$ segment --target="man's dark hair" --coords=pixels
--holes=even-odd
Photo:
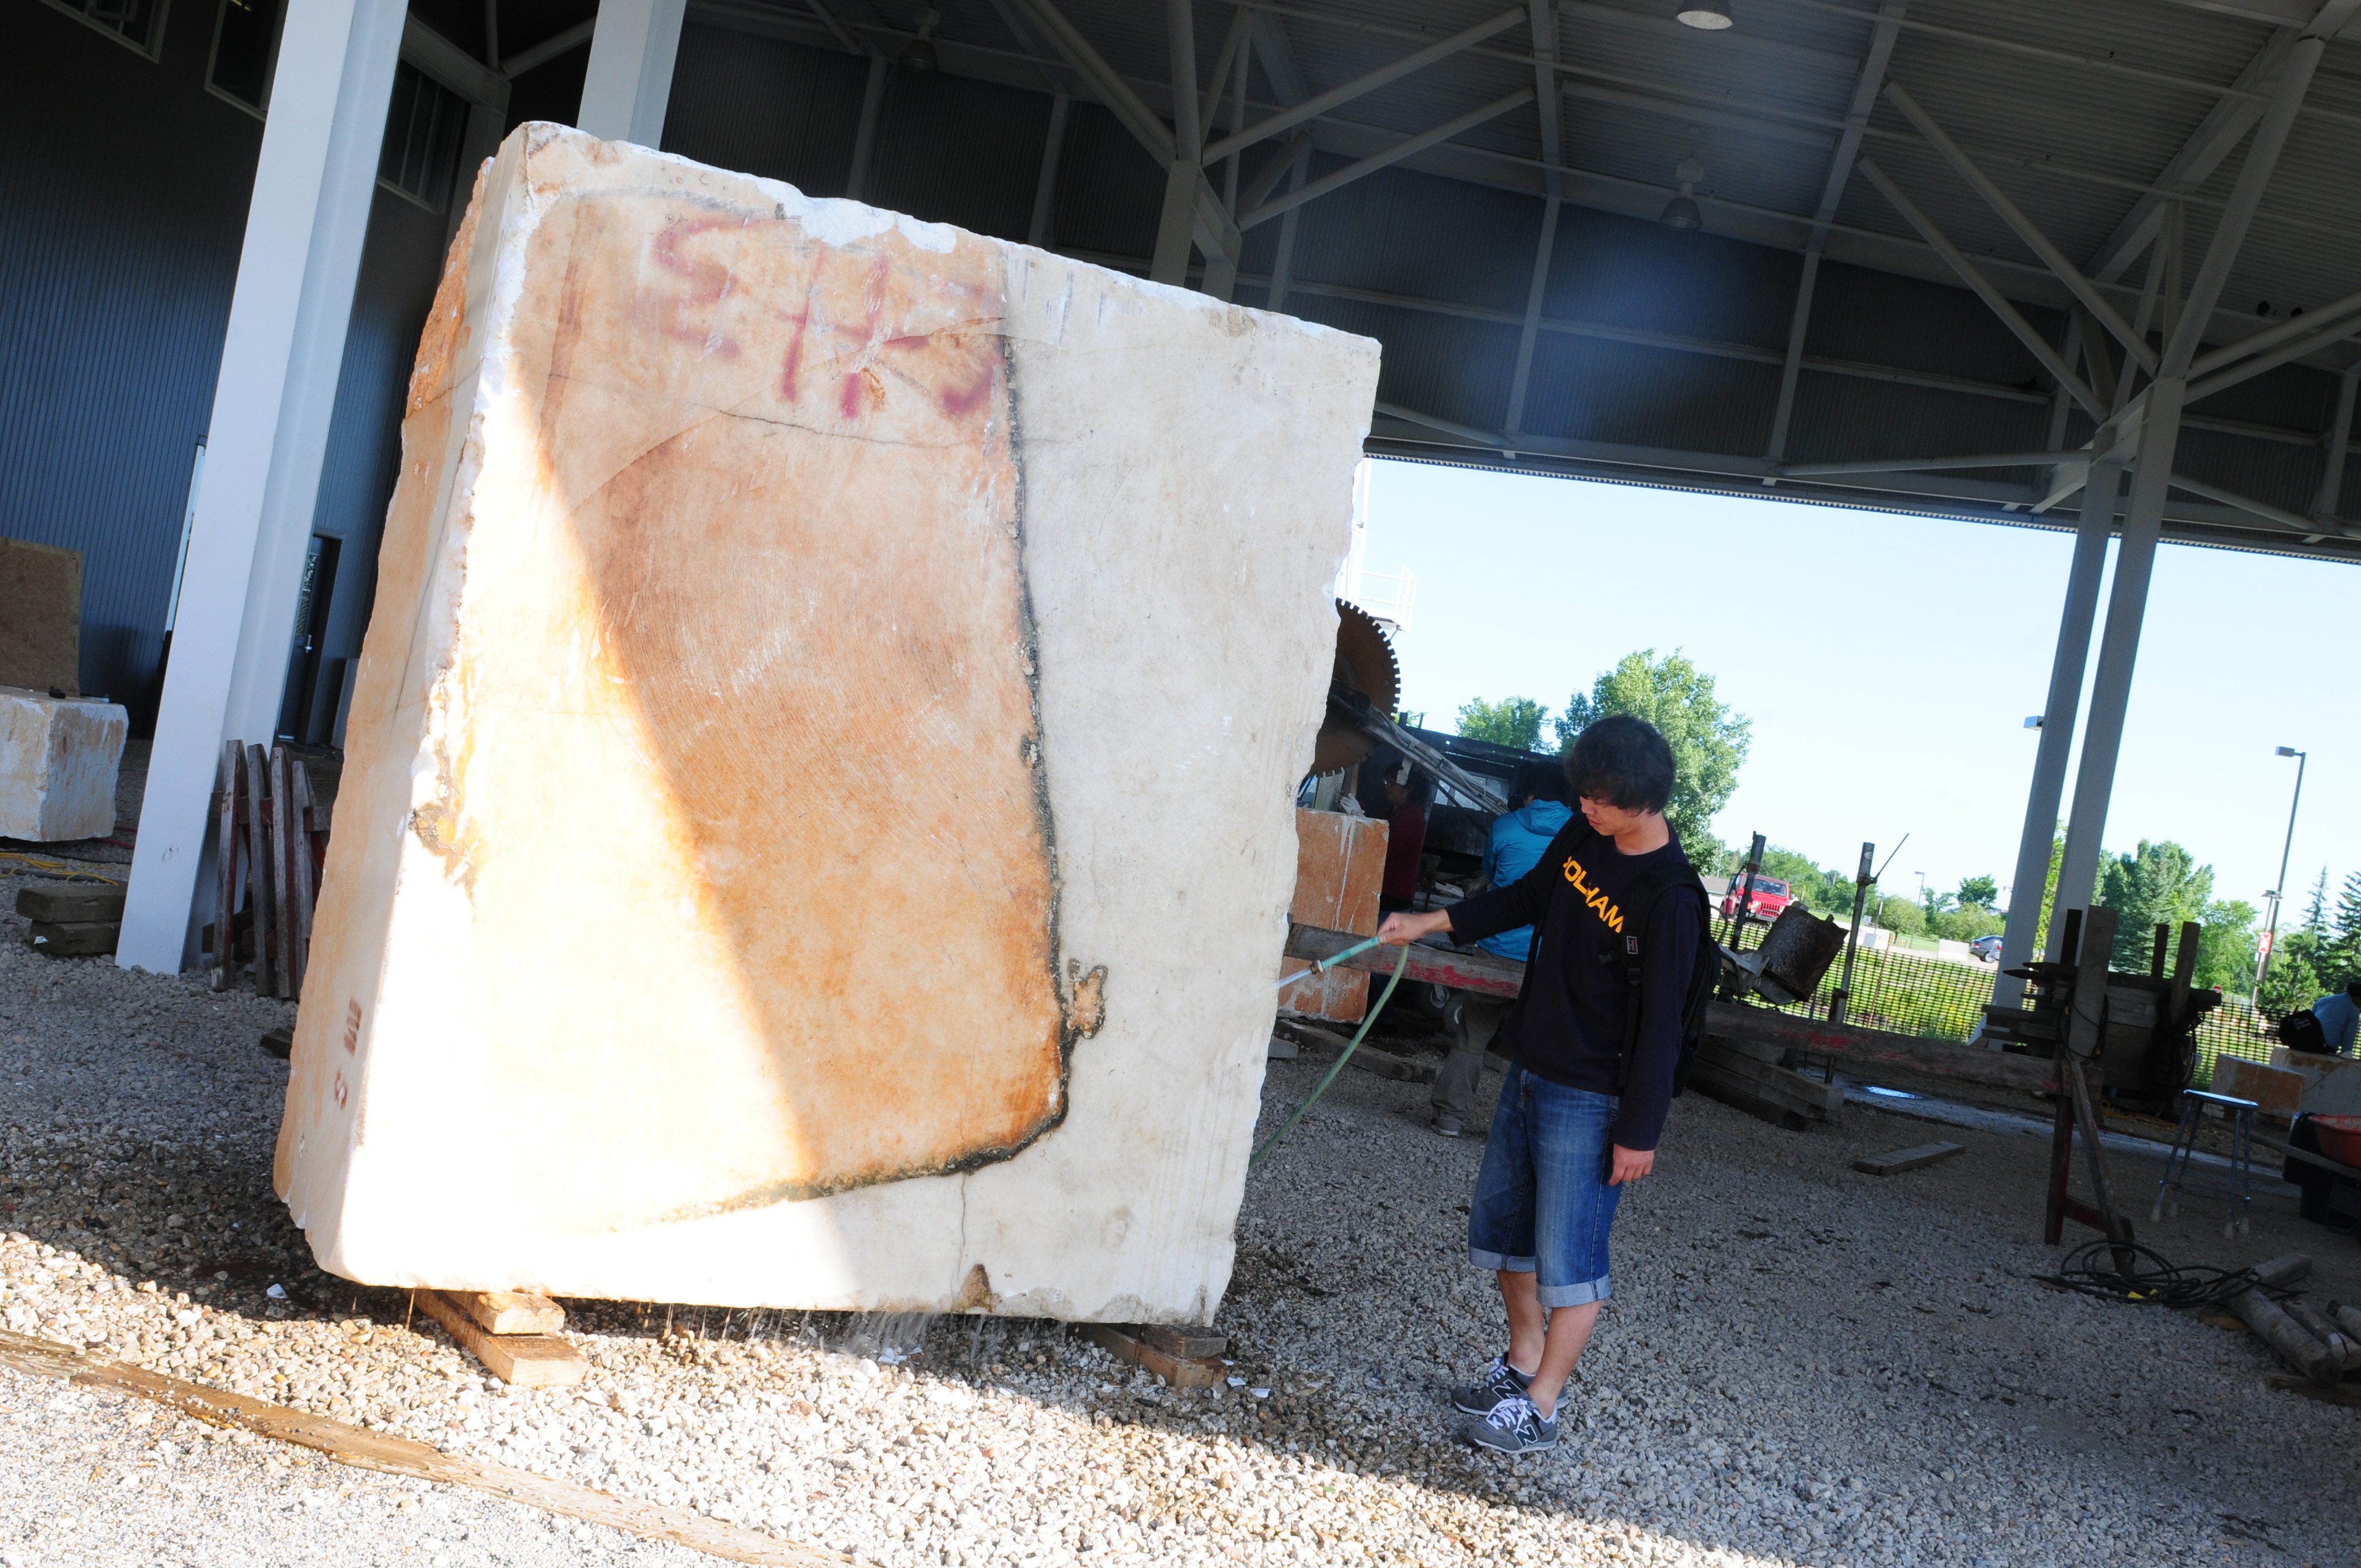
[[[2347,996],[2358,1004],[2361,1004],[2361,976],[2347,981],[2345,990]]]
[[[1525,798],[1565,804],[1568,798],[1568,784],[1562,766],[1543,762],[1528,762],[1520,765],[1511,786],[1512,798]]]
[[[1598,720],[1583,730],[1563,758],[1565,777],[1576,796],[1607,801],[1625,810],[1663,811],[1676,780],[1674,758],[1667,742],[1653,726],[1629,715],[1614,715]]]

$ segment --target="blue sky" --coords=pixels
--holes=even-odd
[[[1753,746],[1738,791],[1714,825],[1726,843],[1759,831],[1835,869],[1853,866],[1864,839],[1886,850],[1909,834],[1883,884],[1890,893],[1951,888],[1972,873],[2010,881],[2037,737],[2022,723],[2044,706],[2071,538],[2045,531],[1381,461],[1371,475],[1366,568],[1374,573],[1409,567],[1420,580],[1413,620],[1400,641],[1405,706],[1445,730],[1469,697],[1533,696],[1555,709],[1630,651],[1681,649],[1718,681],[1719,697],[1753,719]],[[2324,864],[2334,890],[2361,861],[2361,569],[2169,544],[2159,551],[2105,845],[2125,850],[2143,838],[2177,839],[2215,868],[2217,894],[2257,904],[2276,879],[2296,763],[2273,754],[2279,743],[2311,751],[2289,879],[2294,910]]]

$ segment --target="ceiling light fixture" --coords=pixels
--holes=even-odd
[[[1679,183],[1678,192],[1663,210],[1658,221],[1665,226],[1686,233],[1702,228],[1702,213],[1693,195],[1695,184],[1705,177],[1704,167],[1693,159],[1685,159],[1676,167],[1675,174]]]
[[[937,70],[939,63],[932,35],[940,19],[939,13],[931,6],[921,6],[917,15],[917,33],[900,53],[900,64],[914,71],[928,72]]]
[[[1696,29],[1712,31],[1726,30],[1733,26],[1733,18],[1726,5],[1690,5],[1676,13],[1676,18],[1680,23]]]

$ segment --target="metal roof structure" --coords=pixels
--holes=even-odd
[[[2340,516],[2361,309],[2361,187],[2342,176],[2361,147],[2361,49],[2336,43],[2352,5],[2275,0],[1695,0],[1734,24],[1708,31],[1675,17],[1692,0],[1357,0],[1166,5],[1100,0],[691,0],[693,23],[870,59],[873,76],[939,71],[932,100],[972,87],[929,130],[871,150],[876,200],[955,183],[964,209],[1001,184],[999,212],[1034,211],[1034,240],[1380,338],[1386,363],[1373,453],[2019,522],[2071,520],[2093,448],[2135,453],[2158,363],[2183,315],[2200,317],[2162,531],[2183,541],[2361,560],[2361,526]],[[674,148],[697,97],[686,42],[664,144]],[[1114,148],[1061,130],[1078,114],[1104,112],[1134,145]],[[1684,232],[1660,221],[1686,188],[1701,226]],[[1140,228],[1175,203],[1158,249],[1142,255]],[[1191,163],[1194,210],[1169,169]]]

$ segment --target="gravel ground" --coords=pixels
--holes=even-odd
[[[2040,1140],[1850,1110],[1842,1127],[1788,1135],[1693,1095],[1678,1104],[1659,1174],[1631,1195],[1618,1235],[1617,1299],[1566,1403],[1566,1438],[1557,1452],[1508,1462],[1457,1444],[1436,1395],[1499,1346],[1491,1282],[1464,1264],[1464,1213],[1482,1142],[1437,1140],[1411,1121],[1425,1090],[1349,1071],[1249,1186],[1235,1277],[1218,1325],[1232,1336],[1236,1387],[1179,1395],[1043,1322],[952,1319],[926,1322],[571,1301],[571,1332],[595,1368],[583,1389],[521,1394],[489,1380],[396,1292],[361,1288],[314,1271],[268,1182],[285,1069],[254,1044],[289,1006],[26,950],[12,913],[0,927],[0,1318],[18,1331],[647,1500],[684,1505],[883,1564],[1584,1562],[1815,1564],[2351,1563],[2350,1411],[2268,1389],[2271,1361],[2254,1341],[2180,1315],[2064,1296],[2032,1281],[2057,1255],[2038,1245]],[[192,1439],[180,1417],[0,1374],[0,1563],[445,1561],[455,1564],[686,1557],[445,1489],[383,1480],[236,1439]],[[2203,1203],[2141,1234],[2181,1262],[2240,1262],[2298,1247],[2321,1260],[2319,1293],[2361,1301],[2361,1251],[2269,1200],[2234,1245]],[[1851,1173],[1852,1157],[1938,1136],[1970,1146],[1949,1163],[1884,1180]],[[1312,1058],[1273,1065],[1265,1110],[1284,1113],[1322,1070]],[[2155,1168],[2125,1158],[2116,1176],[2130,1193],[2151,1192]]]

